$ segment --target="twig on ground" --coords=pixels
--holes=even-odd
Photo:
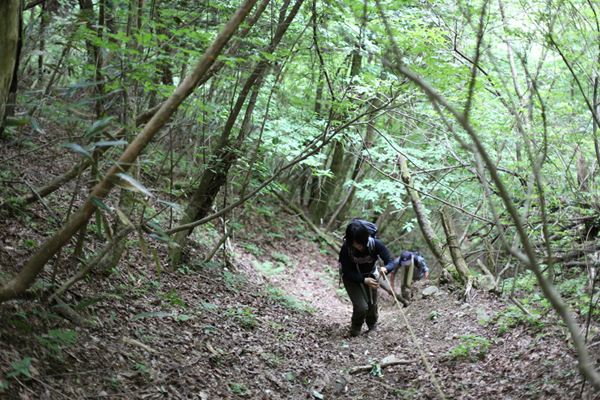
[[[513,297],[512,296],[508,298],[520,309],[529,316],[534,317],[530,312]]]
[[[413,363],[417,360],[402,360],[394,359],[394,360],[387,362],[382,362],[379,366],[383,369],[389,366],[396,365],[404,365]],[[358,372],[365,371],[369,371],[373,369],[373,365],[369,364],[369,365],[358,366],[350,368],[348,371],[350,374],[354,374]]]
[[[58,225],[61,225],[62,223],[61,219],[53,212],[47,204],[41,197],[37,191],[26,181],[22,181],[34,194],[43,205],[44,207],[53,218]]]

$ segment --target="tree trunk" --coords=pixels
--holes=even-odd
[[[490,241],[488,237],[485,237],[484,240],[486,251],[486,258],[488,270],[490,270],[495,278],[496,274],[497,275],[496,263],[495,261],[493,249]]]
[[[418,192],[414,189],[414,185],[404,157],[400,154],[398,154],[398,165],[401,171],[401,179],[404,184],[410,199],[425,241],[435,257],[438,259],[443,269],[454,264],[444,249],[442,242],[436,235],[431,226],[419,196]]]
[[[322,222],[329,207],[330,198],[335,189],[336,185],[343,183],[340,174],[341,169],[345,152],[342,140],[336,140],[334,151],[329,169],[334,178],[324,177],[321,185],[311,205],[310,212],[313,223],[319,226]]]
[[[316,198],[312,202],[310,210],[313,222],[316,224],[321,224],[326,215],[327,211],[330,207],[330,202],[336,201],[336,188],[340,187],[340,191],[344,183],[344,177],[341,173],[344,162],[345,150],[342,141],[338,140],[335,145],[335,149],[332,158],[331,164],[329,168],[333,177],[325,177]],[[350,69],[350,77],[351,79],[359,73],[362,61],[362,57],[359,49],[355,49],[352,54]],[[331,220],[327,225],[327,230],[331,225]]]
[[[446,207],[442,207],[440,211],[443,226],[446,236],[447,243],[453,262],[462,282],[466,284],[473,281],[473,276],[466,263],[459,245],[457,236],[454,229],[453,222]]]
[[[374,128],[373,123],[368,123],[366,127],[366,132],[364,140],[361,147],[361,153],[356,161],[356,162],[352,177],[353,183],[350,189],[350,192],[344,200],[342,207],[337,217],[337,221],[333,221],[333,228],[337,228],[345,219],[353,203],[354,197],[356,192],[356,188],[355,184],[362,179],[361,173],[365,167],[365,160],[362,153],[368,151],[375,143],[373,140]],[[381,105],[380,99],[376,99],[370,103],[370,110],[373,111]]]
[[[243,89],[230,117],[233,123],[225,125],[230,129],[225,129],[221,137],[220,145],[215,152],[215,162],[204,171],[200,185],[195,191],[180,223],[182,225],[190,223],[201,219],[208,215],[221,188],[227,181],[228,172],[237,159],[237,155],[248,132],[249,123],[254,109],[262,81],[262,77],[256,81],[251,81],[256,84],[247,108],[243,124],[237,140],[232,145],[228,140],[235,119],[245,101],[247,94]],[[178,232],[174,240],[178,247],[173,247],[170,252],[171,267],[173,271],[179,263],[186,239],[193,229]]]
[[[18,68],[18,61],[20,49],[20,37],[22,13],[20,0],[0,0],[0,13],[2,20],[0,24],[0,49],[2,49],[2,55],[0,58],[0,122],[4,122],[6,105],[13,80],[16,84],[16,72]],[[3,128],[0,124],[0,138],[3,132]]]

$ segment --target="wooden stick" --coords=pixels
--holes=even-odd
[[[396,365],[405,365],[410,364],[415,362],[417,360],[398,360],[396,359],[391,361],[383,363],[383,361],[379,366],[383,369],[389,366]],[[364,371],[368,371],[372,370],[373,366],[373,365],[368,364],[370,365],[366,365],[358,366],[350,368],[348,372],[351,374],[354,374],[358,372]]]

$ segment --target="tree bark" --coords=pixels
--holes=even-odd
[[[458,239],[454,229],[453,222],[446,207],[442,207],[440,211],[442,219],[442,223],[446,236],[447,243],[454,264],[462,282],[468,286],[473,280],[473,275],[469,269],[464,259],[462,252],[458,243]]]
[[[418,193],[414,188],[414,184],[411,177],[404,157],[402,154],[398,154],[398,165],[401,171],[401,179],[404,184],[410,199],[425,241],[435,257],[436,257],[442,266],[443,269],[448,266],[452,266],[453,262],[444,249],[442,242],[437,236],[433,230],[426,214]]]
[[[206,73],[226,44],[255,4],[257,0],[245,0],[238,8],[224,27],[186,78],[169,98],[127,149],[123,153],[116,164],[109,170],[105,178],[94,189],[90,195],[82,205],[65,224],[34,253],[19,273],[10,281],[0,288],[0,302],[14,298],[24,293],[31,285],[48,260],[56,254],[59,250],[80,228],[86,224],[96,208],[91,199],[95,197],[102,199],[106,197],[114,185],[107,179],[116,180],[116,174],[123,171],[127,171],[132,164],[152,139],[166,123],[170,117],[185,99],[193,92],[202,76]]]
[[[339,223],[343,222],[352,205],[356,191],[356,182],[360,181],[364,175],[363,171],[365,167],[365,159],[362,153],[367,152],[374,144],[373,138],[374,128],[373,123],[368,123],[366,127],[366,132],[364,140],[361,147],[361,153],[356,161],[355,167],[352,176],[353,183],[349,191],[348,196],[344,199],[341,210],[337,216],[337,221],[332,221],[336,216],[332,217],[330,224],[335,228],[339,227]],[[370,109],[373,111],[381,106],[381,100],[376,99],[370,103]]]
[[[329,169],[334,178],[324,176],[324,178],[317,194],[311,205],[310,212],[313,223],[318,225],[322,223],[326,213],[329,208],[330,197],[335,188],[336,184],[343,184],[340,174],[341,169],[345,152],[342,140],[337,140],[334,145],[334,151]]]
[[[2,49],[2,55],[0,58],[0,122],[4,122],[6,105],[10,93],[11,85],[16,78],[16,72],[18,64],[18,57],[20,49],[19,44],[19,36],[20,36],[22,13],[20,0],[0,0],[0,13],[2,20],[0,24],[0,49]],[[3,129],[0,125],[0,137],[3,133]]]

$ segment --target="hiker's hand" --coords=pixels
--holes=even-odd
[[[427,279],[429,275],[429,271],[427,271],[426,273],[425,271],[424,277]]]
[[[371,278],[365,278],[364,283],[373,289],[378,289],[380,285],[379,284],[375,279]]]
[[[380,273],[384,275],[387,275],[388,271],[385,267],[380,267]]]

